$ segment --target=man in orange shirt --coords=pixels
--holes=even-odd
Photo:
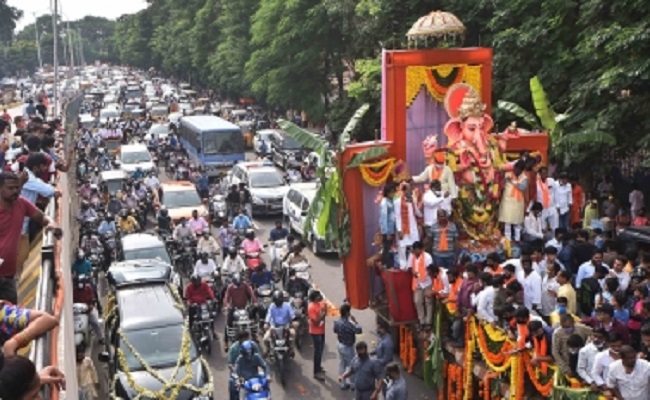
[[[327,312],[327,305],[323,303],[323,297],[321,293],[315,290],[309,296],[310,303],[308,307],[309,328],[309,332],[312,338],[314,347],[313,370],[314,378],[321,381],[325,381],[324,372],[325,372],[321,365],[322,361],[322,356],[324,351],[325,337],[325,319]]]

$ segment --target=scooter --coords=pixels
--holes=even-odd
[[[86,347],[90,341],[89,318],[88,313],[89,315],[90,309],[87,304],[79,303],[73,303],[74,327],[74,333],[75,347],[78,348],[82,346]]]
[[[211,199],[209,206],[211,213],[213,222],[218,222],[225,223],[227,220],[227,205],[225,200],[225,196],[219,194],[215,194]]]
[[[287,239],[283,239],[274,241],[272,245],[270,250],[271,262],[271,270],[273,274],[275,283],[279,282],[282,278],[282,261],[288,252],[289,251]]]
[[[245,380],[234,373],[230,377],[237,383],[237,387],[244,390],[244,400],[271,400],[270,384],[269,380],[261,374],[257,377],[255,377]]]

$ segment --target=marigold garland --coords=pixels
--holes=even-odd
[[[471,318],[469,322],[470,326],[466,333],[466,339],[464,357],[464,362],[465,364],[463,369],[464,373],[464,377],[463,400],[468,400],[472,399],[473,393],[473,375],[475,342],[475,326],[476,322],[474,318]]]
[[[376,187],[380,186],[385,183],[391,174],[396,161],[395,157],[372,163],[364,163],[358,166],[363,179],[368,185]]]
[[[523,359],[523,363],[525,364],[526,370],[530,379],[532,383],[536,389],[541,395],[545,397],[549,397],[554,386],[553,377],[554,372],[550,372],[546,377],[546,382],[542,382],[541,377],[542,373],[540,367],[533,367],[532,362],[531,364],[532,359],[530,353],[526,352],[522,353]],[[549,369],[554,370],[556,369],[556,367],[549,365]]]

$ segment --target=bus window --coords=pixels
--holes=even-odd
[[[207,132],[203,134],[203,153],[207,155],[212,154],[224,154],[241,153],[245,152],[243,136],[240,131],[223,131],[221,132]]]

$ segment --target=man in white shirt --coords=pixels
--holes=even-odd
[[[430,254],[424,251],[422,242],[416,241],[412,246],[412,251],[409,257],[406,265],[401,267],[402,270],[410,270],[412,277],[413,300],[415,305],[421,327],[429,326],[432,318],[433,304],[433,297],[425,295],[432,290],[432,280],[427,268],[434,263]]]
[[[630,207],[632,218],[636,217],[641,209],[645,207],[644,201],[644,197],[643,192],[639,190],[638,185],[634,184],[632,185],[633,189],[629,196]]]
[[[591,341],[579,350],[577,366],[576,371],[578,375],[583,381],[589,385],[593,384],[594,380],[592,376],[592,372],[595,360],[597,354],[605,349],[605,342],[606,334],[605,330],[601,328],[596,328],[591,335]]]
[[[607,348],[596,355],[594,360],[594,364],[591,372],[591,376],[593,380],[592,384],[592,388],[601,390],[605,389],[608,378],[608,372],[609,368],[613,362],[620,359],[620,351],[623,344],[623,338],[616,332],[609,332],[607,335]]]
[[[490,323],[496,322],[497,319],[494,313],[494,307],[495,289],[492,284],[493,276],[486,272],[482,272],[479,276],[480,281],[483,288],[475,297],[472,302],[477,310],[477,317],[481,320]]]
[[[650,362],[642,359],[638,359],[636,351],[630,345],[626,345],[621,348],[621,360],[613,362],[610,366],[607,378],[607,386],[608,390],[612,391],[616,399],[633,400],[646,400],[650,397],[649,393],[650,387],[649,381],[650,375]]]
[[[555,198],[555,187],[558,183],[551,178],[548,177],[548,171],[546,167],[541,167],[538,172],[537,177],[537,182],[536,199],[531,199],[529,206],[529,210],[535,202],[540,203],[542,207],[541,217],[542,221],[542,227],[545,232],[549,231],[552,232],[557,228],[559,223]]]
[[[595,274],[596,268],[602,265],[609,270],[609,266],[603,263],[603,250],[597,249],[594,253],[591,260],[580,265],[578,272],[576,276],[575,285],[576,289],[580,289],[582,280],[591,277]]]
[[[407,266],[406,251],[407,247],[412,245],[420,239],[417,223],[416,216],[420,216],[419,211],[415,205],[415,200],[411,189],[410,184],[402,183],[402,192],[400,196],[394,200],[394,210],[396,229],[399,240],[398,242],[399,246],[398,250],[399,256],[400,266]],[[404,213],[404,217],[401,215]]]
[[[158,190],[160,187],[160,182],[153,171],[151,171],[148,176],[144,181],[145,186],[146,186],[151,190],[154,192],[158,192]]]
[[[623,270],[628,260],[624,257],[626,256],[618,255],[615,260],[612,268],[609,275],[618,279],[619,285],[619,290],[625,292],[629,286],[631,278],[629,273]]]
[[[531,259],[522,260],[523,278],[522,285],[524,289],[524,304],[526,308],[532,311],[538,311],[541,307],[541,300],[542,280],[538,272],[533,267]]]
[[[557,299],[557,292],[560,287],[560,285],[556,279],[556,275],[560,272],[560,264],[555,263],[548,266],[546,272],[542,280],[541,301],[541,307],[540,314],[547,317],[557,308],[556,297]]]
[[[526,216],[524,222],[524,227],[523,242],[531,242],[535,240],[543,240],[544,236],[543,221],[541,217],[542,211],[542,207],[541,203],[535,202],[532,206],[529,213]]]
[[[572,188],[570,183],[568,183],[568,175],[564,172],[560,174],[559,180],[559,184],[554,186],[554,195],[556,208],[559,216],[559,227],[566,229],[569,229],[569,219],[571,206],[573,202],[572,193]]]
[[[556,248],[559,253],[562,250],[563,246],[563,238],[566,233],[567,235],[567,230],[563,228],[556,228],[554,231],[554,236],[551,240],[547,241],[545,245],[546,247],[551,246]]]
[[[209,258],[207,253],[202,253],[200,258],[195,265],[193,274],[198,276],[202,278],[210,277],[214,275],[217,269],[215,262]]]
[[[445,156],[446,158],[445,150],[441,149],[433,153],[432,157],[433,159],[433,163],[429,164],[421,174],[412,178],[414,183],[421,183],[430,182],[436,180],[440,181],[441,185],[441,189],[444,193],[448,193],[452,199],[457,198],[458,194],[458,189],[454,178],[453,171],[445,163]]]
[[[434,181],[430,183],[430,188],[424,192],[422,201],[423,203],[423,213],[424,225],[427,229],[434,225],[437,221],[437,215],[438,209],[442,209],[450,213],[451,211],[451,198],[448,192],[443,193],[440,188],[440,181]]]
[[[523,282],[524,274],[522,264],[526,260],[532,263],[533,269],[539,272],[539,264],[531,259],[532,249],[527,246],[523,246],[520,251],[520,258],[516,259],[510,259],[501,264],[502,267],[509,264],[513,265],[515,268],[515,275],[517,279],[523,286]]]
[[[221,268],[223,274],[232,276],[243,273],[246,269],[246,265],[243,259],[239,255],[236,249],[233,249],[229,251],[228,257],[225,258]]]

